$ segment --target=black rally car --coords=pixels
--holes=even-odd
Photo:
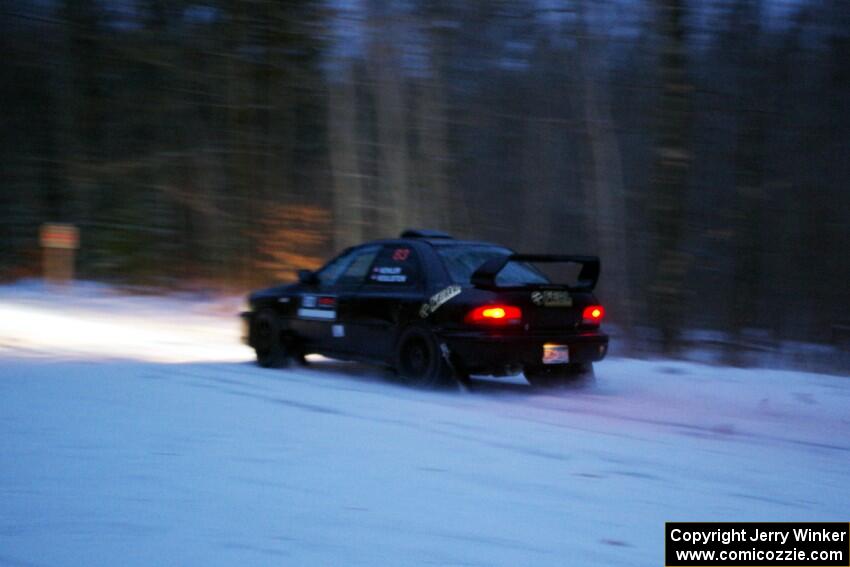
[[[605,357],[609,338],[599,330],[604,311],[592,293],[599,274],[599,259],[589,256],[523,255],[491,243],[456,240],[439,231],[407,230],[399,238],[374,241],[347,249],[316,272],[299,271],[299,282],[255,292],[249,295],[250,311],[243,313],[243,338],[256,352],[259,365],[276,368],[310,353],[388,365],[409,383],[427,386],[476,374],[500,376],[523,372],[532,385],[555,386],[592,372],[592,363]],[[574,282],[553,283],[542,268],[555,262],[576,267]]]

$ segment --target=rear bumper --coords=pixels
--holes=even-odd
[[[520,371],[527,366],[538,366],[542,364],[544,344],[568,345],[570,363],[590,363],[602,360],[607,355],[609,336],[595,330],[573,334],[521,336],[500,335],[489,335],[478,332],[449,332],[441,334],[440,338],[446,345],[455,361],[461,365],[466,372],[499,375],[512,374]]]

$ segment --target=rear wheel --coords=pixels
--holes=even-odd
[[[279,368],[284,367],[288,364],[289,356],[287,347],[282,337],[279,319],[274,311],[267,309],[261,311],[254,316],[251,328],[251,343],[255,351],[258,365],[267,368]]]
[[[423,327],[413,326],[404,330],[399,337],[396,348],[395,367],[398,374],[407,384],[418,387],[429,388],[450,384],[454,376],[453,369],[446,359],[437,340],[429,330]]]
[[[524,374],[528,382],[534,387],[549,389],[566,387],[581,386],[593,381],[594,373],[592,363],[569,363],[571,364],[547,365],[532,366],[524,368]]]

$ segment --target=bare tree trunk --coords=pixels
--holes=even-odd
[[[375,99],[377,127],[379,201],[377,205],[382,232],[388,232],[395,236],[408,225],[409,203],[409,173],[406,114],[403,79],[389,24],[384,20],[387,25],[382,26],[382,31],[373,35],[380,38],[373,46],[373,53],[371,59]]]
[[[101,135],[101,110],[103,105],[102,94],[98,78],[100,62],[98,41],[99,7],[92,0],[65,0],[64,11],[69,22],[70,90],[74,94],[65,123],[67,137],[64,142],[66,159],[67,177],[66,189],[59,188],[55,194],[48,194],[49,210],[61,220],[79,221],[83,197],[90,192],[93,184],[91,170],[100,149]]]
[[[604,269],[602,289],[612,317],[628,336],[631,326],[631,307],[628,272],[629,256],[627,248],[625,197],[620,149],[610,110],[610,99],[607,87],[593,76],[592,70],[600,67],[595,58],[596,49],[584,25],[583,3],[579,2],[579,14],[578,53],[581,69],[580,77],[583,93],[584,122],[590,158],[590,179],[585,182],[592,192],[594,205],[588,211]]]
[[[728,304],[728,319],[732,337],[727,346],[725,354],[727,364],[740,365],[743,361],[744,331],[755,326],[758,316],[759,283],[761,279],[762,253],[760,238],[764,184],[763,155],[765,147],[765,108],[772,96],[761,86],[767,84],[768,74],[761,65],[759,29],[761,15],[755,3],[744,0],[738,2],[731,7],[730,31],[727,35],[728,49],[737,55],[732,71],[734,79],[735,103],[729,114],[734,118],[737,131],[732,164],[735,177],[735,190],[734,197],[724,211],[731,244],[732,264],[730,300]]]
[[[553,228],[553,204],[565,201],[558,196],[561,183],[556,173],[558,162],[563,158],[556,153],[558,136],[565,134],[553,124],[554,108],[567,103],[547,90],[542,92],[535,90],[529,93],[530,114],[524,119],[523,133],[520,138],[522,190],[520,196],[520,202],[523,225],[535,228],[522,231],[520,238],[524,251],[549,251],[548,247],[562,238]],[[548,60],[544,59],[549,45],[538,45],[531,69],[534,75],[551,79],[552,75],[547,75]],[[546,39],[537,41],[544,44]]]
[[[650,288],[652,320],[661,333],[662,351],[671,354],[677,346],[681,313],[684,303],[684,278],[690,262],[690,255],[683,251],[681,244],[683,238],[687,184],[693,158],[690,146],[689,133],[692,110],[692,88],[686,68],[685,9],[684,0],[656,0],[660,27],[661,54],[660,71],[662,85],[659,115],[659,132],[656,140],[651,208],[655,229],[655,252],[651,259],[650,273],[654,274]]]
[[[225,136],[228,141],[224,194],[220,196],[223,203],[221,210],[226,211],[227,215],[217,214],[215,230],[225,234],[217,238],[223,258],[222,266],[225,271],[219,277],[246,285],[251,280],[251,266],[249,260],[253,255],[251,240],[244,231],[229,231],[229,225],[233,222],[238,226],[249,226],[257,220],[252,218],[248,196],[251,189],[250,178],[254,167],[251,146],[252,107],[251,94],[254,78],[250,73],[251,67],[239,59],[239,53],[245,43],[249,18],[248,3],[240,0],[232,3],[227,24],[225,44],[227,56],[226,71],[227,82],[226,103],[226,131]]]
[[[451,231],[450,206],[450,199],[446,169],[448,161],[448,151],[446,145],[446,113],[442,82],[437,74],[438,70],[434,69],[432,78],[421,83],[418,92],[419,105],[417,115],[420,140],[420,161],[422,185],[420,189],[417,207],[420,212],[417,218],[412,218],[408,221],[416,225]]]
[[[535,229],[524,231],[521,240],[525,250],[532,251],[544,249],[551,240],[552,226],[552,204],[559,201],[555,196],[551,181],[552,174],[550,157],[554,131],[549,120],[541,124],[534,120],[526,120],[522,146],[522,164],[524,185],[522,195],[522,216],[524,224]]]
[[[330,86],[329,128],[330,136],[330,155],[333,185],[334,248],[340,250],[360,242],[364,239],[363,220],[363,196],[362,179],[359,163],[357,137],[357,96],[350,65],[347,64],[341,84]]]

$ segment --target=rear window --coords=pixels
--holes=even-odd
[[[436,249],[444,264],[453,282],[460,284],[470,284],[472,274],[485,262],[493,258],[507,256],[513,253],[508,249],[495,246],[479,245],[470,246],[438,246]],[[549,279],[541,272],[531,264],[524,262],[509,262],[496,277],[496,284],[502,286],[510,286],[549,283]]]

